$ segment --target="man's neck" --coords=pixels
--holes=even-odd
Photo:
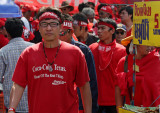
[[[101,42],[105,43],[103,44],[108,44],[112,43],[112,38],[108,38],[110,39],[107,39]]]
[[[133,24],[133,22],[131,21],[128,21],[124,22],[125,25],[128,32],[130,30]]]
[[[47,48],[54,48],[60,45],[61,42],[58,38],[57,40],[51,41],[44,41],[44,47]]]
[[[78,37],[78,38],[80,42],[83,42],[87,40],[88,38],[88,32],[83,33],[81,36]]]

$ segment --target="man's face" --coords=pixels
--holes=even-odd
[[[7,32],[4,26],[0,27],[0,34],[5,35],[3,36],[7,37]]]
[[[152,47],[150,46],[141,45],[137,45],[137,54],[138,54],[144,57],[145,56],[150,52],[152,51]]]
[[[51,19],[45,20],[46,19],[42,20],[39,24],[39,31],[42,37],[45,41],[54,41],[54,39],[59,38],[60,28],[59,21],[55,19]]]
[[[29,10],[27,11],[23,14],[26,18],[30,18],[32,14],[32,11]]]
[[[129,15],[127,11],[125,10],[124,10],[120,13],[120,17],[123,24],[124,23],[130,19],[131,19],[131,16],[133,15]]]
[[[97,13],[99,14],[99,18],[109,18],[110,14],[101,10]]]
[[[112,30],[109,29],[111,28],[105,25],[98,25],[98,35],[100,40],[103,41],[110,39],[112,39],[112,35],[114,32],[113,28]]]
[[[63,28],[61,28],[60,33],[61,33],[60,40],[70,43],[72,36],[71,30],[70,32],[69,29]]]
[[[117,30],[116,31],[116,41],[117,43],[121,43],[121,40],[125,38],[126,36],[126,32],[124,30],[120,29],[119,29]]]
[[[63,14],[69,14],[70,10],[70,8],[66,7],[64,8],[61,9],[61,10]]]
[[[75,34],[77,38],[82,35],[83,31],[84,30],[80,29],[80,26],[76,25],[73,24],[74,31],[74,35]]]

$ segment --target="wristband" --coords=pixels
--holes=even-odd
[[[13,108],[9,108],[8,112],[9,111],[11,111],[15,112],[15,109]]]
[[[122,106],[116,106],[117,109],[122,108]]]

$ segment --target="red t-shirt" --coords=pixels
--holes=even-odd
[[[160,65],[159,54],[156,52],[154,51],[144,57],[140,60],[136,60],[136,64],[139,68],[139,72],[136,72],[136,83],[134,101],[134,105],[148,107],[155,101],[155,102],[152,106],[156,107],[156,106],[160,104],[160,100],[159,98],[156,102],[155,100],[159,97],[160,93],[160,76],[159,78],[160,72]],[[124,67],[125,57],[123,57],[119,62],[116,71],[117,72],[116,85],[118,85],[120,87],[121,91],[121,95],[126,96],[126,103],[129,104],[130,102],[130,96],[128,95],[132,94],[132,88],[134,84],[133,81],[133,57],[134,56],[130,55],[128,57],[128,71],[126,74],[124,71]]]
[[[84,54],[83,54],[79,48],[73,45],[61,41],[61,44],[60,49],[53,65],[52,64],[53,70],[53,72],[49,72],[49,67],[47,62],[45,58],[45,55],[43,51],[43,46],[42,42],[34,45],[24,50],[19,59],[12,79],[13,81],[23,87],[27,86],[28,84],[28,97],[29,109],[29,113],[78,113],[78,97],[77,92],[76,85],[79,87],[83,86],[85,83],[89,81],[89,77],[86,63]],[[45,48],[46,54],[49,60],[49,62],[52,62],[55,56],[58,47],[54,48]]]
[[[115,39],[111,44],[105,45],[106,44],[101,44],[101,42],[97,43],[93,43],[93,44],[89,46],[94,56],[96,69],[97,76],[98,90],[98,104],[101,106],[109,106],[116,105],[115,100],[115,91],[114,80],[115,70],[119,60],[123,57],[125,56],[126,52],[125,53],[125,48],[121,45],[115,42]],[[103,50],[104,50],[104,54],[101,54],[101,52],[99,52]],[[105,59],[104,60],[102,63],[101,59]],[[102,48],[106,47],[105,48],[105,49]],[[100,46],[101,45],[103,46]]]

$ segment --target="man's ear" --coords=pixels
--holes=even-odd
[[[112,29],[111,32],[113,35],[115,33],[115,29]]]

